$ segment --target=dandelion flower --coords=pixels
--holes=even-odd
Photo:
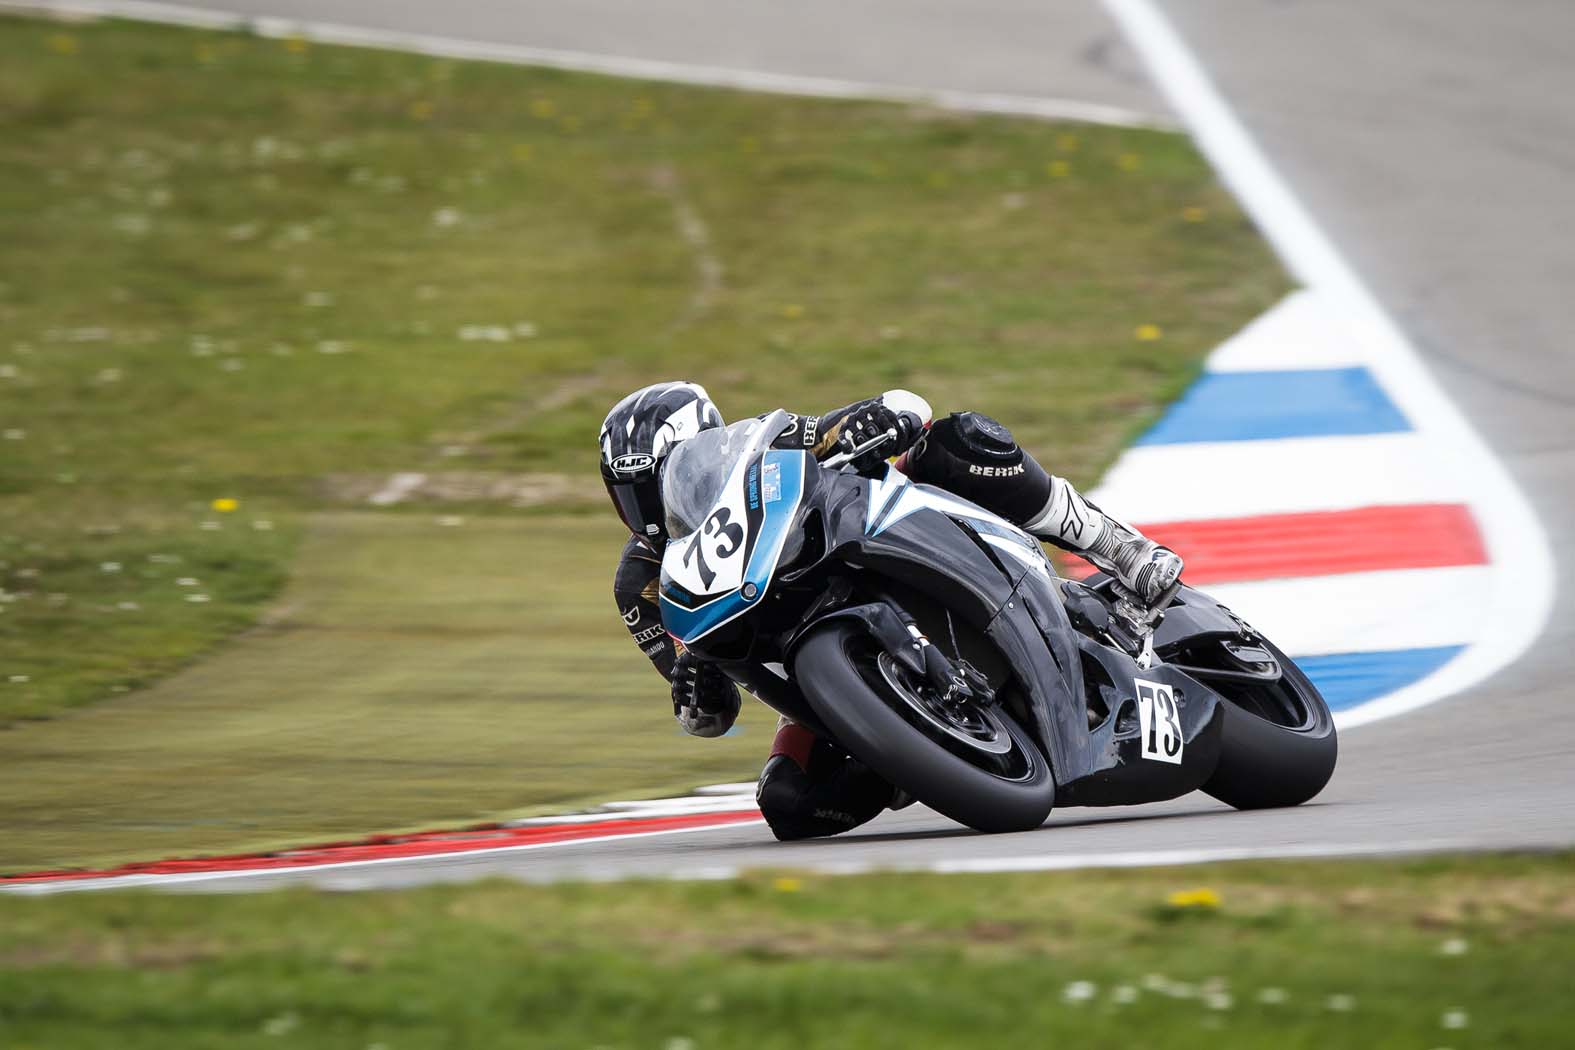
[[[1070,163],[1064,160],[1056,160],[1046,164],[1046,171],[1049,176],[1053,178],[1064,178],[1070,175],[1071,171],[1071,167]]]
[[[1221,903],[1221,896],[1215,891],[1208,888],[1198,888],[1189,890],[1176,891],[1169,894],[1166,899],[1167,903],[1172,907],[1179,908],[1218,908]]]
[[[782,317],[790,319],[796,319],[802,317],[805,312],[805,308],[799,304],[784,304],[780,309],[780,313]]]
[[[210,505],[213,510],[217,512],[224,513],[234,512],[239,506],[238,500],[230,497],[221,497],[213,499]]]
[[[1121,170],[1129,172],[1134,172],[1140,169],[1142,162],[1140,156],[1134,153],[1123,153],[1117,159],[1117,165]]]
[[[1163,333],[1159,326],[1151,323],[1145,323],[1137,326],[1134,330],[1134,337],[1139,341],[1155,341],[1161,338]]]
[[[788,876],[782,876],[773,880],[773,889],[778,892],[787,893],[795,893],[801,891],[803,887],[800,879]]]

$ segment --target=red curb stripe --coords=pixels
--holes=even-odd
[[[1185,580],[1196,584],[1329,575],[1373,571],[1477,565],[1488,563],[1484,543],[1470,508],[1456,503],[1358,508],[1354,510],[1273,515],[1217,520],[1176,522],[1139,526],[1145,534],[1180,553],[1186,562]],[[1077,579],[1089,575],[1093,569],[1079,558],[1065,558],[1065,572]]]
[[[272,853],[190,858],[132,864],[107,869],[42,871],[0,876],[0,885],[107,878],[131,875],[161,875],[290,869],[362,861],[454,854],[503,848],[616,838],[636,834],[723,826],[761,819],[757,809],[618,820],[581,824],[544,825],[516,828],[491,825],[463,829],[430,831],[401,836],[379,836],[360,841],[332,843]]]

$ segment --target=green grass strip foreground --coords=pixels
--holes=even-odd
[[[0,725],[0,870],[225,849],[422,824],[749,775],[766,742],[754,729],[721,744],[676,740],[661,687],[619,625],[607,591],[619,537],[595,476],[594,432],[607,405],[632,387],[675,374],[701,379],[735,417],[777,406],[816,412],[900,383],[928,394],[941,411],[977,407],[1008,421],[1056,470],[1086,483],[1188,383],[1203,353],[1277,300],[1286,278],[1186,139],[1172,134],[970,116],[888,104],[801,100],[123,23],[65,24],[0,16]],[[398,471],[428,476],[408,503],[379,511],[367,502]],[[214,646],[262,618],[260,627],[213,655]]]
[[[1306,864],[1272,863],[1138,871],[996,876],[884,876],[837,878],[770,873],[725,883],[523,886],[500,883],[383,893],[185,897],[118,894],[30,900],[0,897],[0,1040],[10,1047],[277,1046],[339,1048],[637,1047],[676,1050],[728,1047],[935,1047],[1007,1045],[1131,1048],[1537,1048],[1569,1045],[1569,975],[1575,963],[1575,859],[1565,855]]]

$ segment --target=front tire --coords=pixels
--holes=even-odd
[[[1296,806],[1316,796],[1332,777],[1338,754],[1337,736],[1330,710],[1315,686],[1279,648],[1261,638],[1260,643],[1279,663],[1283,674],[1278,682],[1236,690],[1220,689],[1224,699],[1220,761],[1215,772],[1201,790],[1239,810]]]
[[[834,621],[812,631],[798,647],[792,673],[814,711],[843,747],[887,780],[948,817],[982,832],[1029,831],[1042,825],[1054,804],[1055,784],[1048,760],[1011,714],[999,706],[978,709],[970,720],[949,728],[925,710],[915,688],[898,676],[890,659],[860,628],[847,621]]]

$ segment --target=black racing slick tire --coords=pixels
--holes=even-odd
[[[1218,767],[1201,790],[1238,810],[1297,806],[1315,797],[1332,777],[1338,754],[1337,736],[1330,710],[1316,687],[1282,651],[1266,641],[1259,641],[1279,662],[1283,674],[1277,683],[1223,691],[1221,752]]]
[[[993,753],[972,751],[959,735],[948,736],[926,721],[893,682],[890,661],[859,626],[846,621],[834,621],[812,631],[799,646],[794,658],[793,676],[811,706],[841,746],[882,777],[949,818],[982,832],[999,833],[1031,830],[1043,824],[1054,804],[1055,784],[1048,759],[1010,713],[995,705],[983,713]]]

